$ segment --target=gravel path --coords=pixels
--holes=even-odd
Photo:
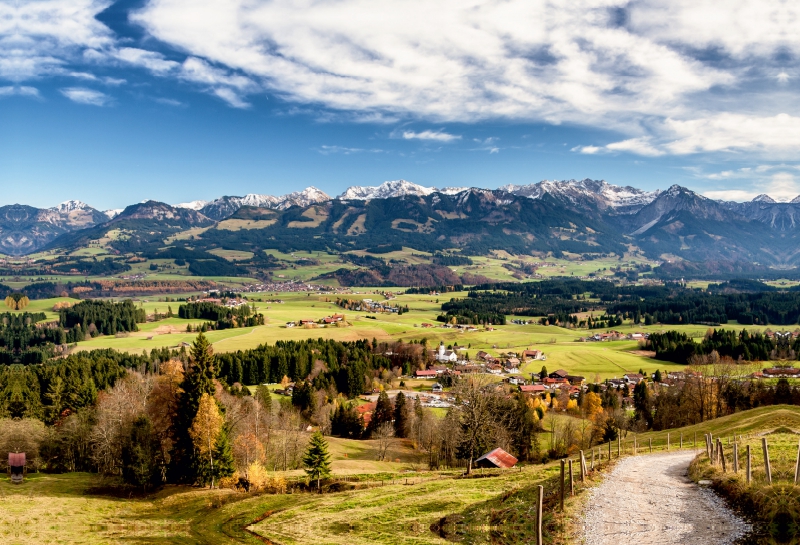
[[[583,518],[584,543],[588,545],[701,544],[705,545],[730,544],[749,530],[749,526],[732,513],[712,491],[696,486],[687,478],[687,469],[696,451],[679,451],[681,452],[634,456],[621,460],[599,486],[591,490]]]

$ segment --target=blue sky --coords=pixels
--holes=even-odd
[[[312,185],[334,196],[350,185],[375,185],[398,178],[429,186],[497,186],[586,177],[652,190],[679,183],[715,198],[746,200],[765,192],[784,201],[799,194],[800,117],[796,117],[799,35],[792,22],[800,10],[777,0],[733,1],[722,12],[713,1],[636,2],[607,0],[559,1],[419,1],[364,3],[360,1],[148,0],[116,2],[93,0],[0,0],[0,202],[48,206],[77,198],[104,210],[151,198],[173,203],[244,193],[282,194]]]

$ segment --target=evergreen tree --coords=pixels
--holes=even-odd
[[[222,478],[229,477],[235,472],[235,464],[230,441],[227,429],[224,426],[217,438],[214,450],[214,478],[218,480]]]
[[[369,425],[368,431],[370,434],[379,427],[382,423],[391,423],[394,417],[394,412],[392,404],[385,391],[381,391],[378,398],[375,411],[373,413]]]
[[[122,448],[121,455],[123,481],[146,490],[149,486],[158,482],[157,465],[158,444],[153,432],[152,424],[147,416],[141,416],[133,422],[130,433]]]
[[[317,481],[318,490],[320,490],[320,480],[327,477],[331,474],[330,463],[330,456],[327,443],[324,439],[321,432],[317,431],[312,435],[305,453],[303,457],[303,462],[307,475],[313,480]]]
[[[170,461],[170,471],[172,480],[189,483],[196,482],[198,475],[198,468],[193,441],[189,432],[199,408],[201,397],[205,394],[211,396],[215,393],[214,380],[215,374],[213,350],[207,338],[201,332],[197,337],[191,348],[189,356],[189,368],[184,377],[181,387],[182,392],[179,399],[175,429],[176,435],[176,441]]]
[[[542,380],[547,377],[548,377],[548,374],[546,366],[543,365],[540,372],[540,379],[542,379]]]
[[[395,398],[394,415],[394,422],[395,436],[399,438],[404,438],[407,436],[408,420],[408,408],[404,394],[400,391]]]
[[[656,370],[654,374],[654,379],[653,377],[654,382],[658,383],[662,382],[662,375],[660,370]]]
[[[646,382],[642,379],[634,388],[633,396],[634,400],[634,406],[636,414],[636,418],[644,420],[649,428],[652,427],[653,421],[653,417],[649,393]]]

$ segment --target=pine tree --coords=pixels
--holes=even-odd
[[[320,480],[331,475],[330,462],[330,456],[327,443],[324,439],[321,432],[317,431],[312,435],[307,449],[304,455],[303,460],[305,471],[310,478],[317,481],[318,490],[320,490]]]
[[[133,422],[130,433],[123,446],[121,453],[122,477],[126,483],[141,487],[145,490],[157,481],[157,457],[158,447],[156,439],[153,434],[152,424],[147,416],[141,416]]]
[[[203,395],[213,396],[215,390],[214,383],[215,371],[213,350],[206,337],[201,332],[197,337],[191,348],[189,356],[189,368],[180,387],[182,391],[179,399],[175,429],[176,439],[170,462],[171,479],[175,481],[193,483],[198,477],[197,470],[199,466],[194,455],[194,444],[189,432],[199,408],[200,400]]]
[[[224,426],[218,436],[214,450],[214,462],[215,462],[213,475],[217,480],[222,478],[229,477],[235,472],[235,464],[228,432]]]
[[[546,366],[543,365],[540,372],[540,380],[544,380],[543,379],[548,377],[548,374]]]
[[[371,433],[384,423],[391,423],[394,417],[394,412],[392,404],[385,391],[381,391],[378,398],[375,411],[373,413],[369,425],[369,433]]]
[[[394,420],[395,436],[399,438],[404,438],[407,436],[408,418],[408,409],[405,396],[402,392],[399,391],[395,399],[394,416]]]

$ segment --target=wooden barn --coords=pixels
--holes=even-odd
[[[504,469],[513,468],[518,461],[515,457],[500,448],[497,448],[485,454],[476,460],[476,466],[484,468],[499,468]]]
[[[12,483],[17,484],[22,483],[26,469],[26,453],[9,453],[8,462],[8,469],[11,480]]]

